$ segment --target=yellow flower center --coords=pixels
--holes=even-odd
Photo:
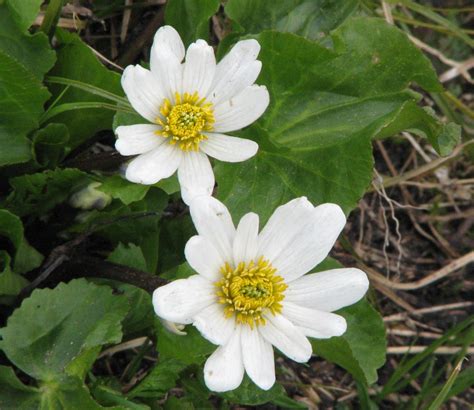
[[[166,99],[160,108],[160,112],[165,119],[159,118],[156,119],[157,124],[161,125],[162,129],[156,133],[166,138],[170,137],[170,144],[178,144],[179,148],[185,151],[198,151],[200,142],[208,138],[200,132],[205,131],[212,131],[214,122],[213,107],[211,103],[207,102],[205,98],[200,98],[196,92],[193,94],[186,93],[182,94],[176,93],[174,105],[169,99]]]
[[[251,261],[247,264],[243,262],[239,263],[237,268],[233,268],[228,262],[220,268],[222,279],[214,284],[218,287],[217,294],[219,298],[219,302],[225,305],[225,313],[227,317],[235,316],[238,323],[250,325],[252,329],[255,325],[261,325],[265,324],[265,320],[262,315],[267,312],[274,314],[281,313],[282,307],[281,302],[284,298],[284,292],[288,287],[281,276],[275,274],[276,270],[269,262],[261,257],[257,262]]]

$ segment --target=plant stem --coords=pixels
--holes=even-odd
[[[49,38],[51,40],[55,32],[56,26],[58,22],[63,5],[63,0],[50,0],[42,23],[39,29],[44,32]]]

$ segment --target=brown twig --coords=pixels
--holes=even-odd
[[[465,143],[458,146],[453,150],[451,154],[445,157],[438,158],[413,170],[401,175],[399,175],[392,177],[388,177],[384,178],[383,185],[386,188],[399,184],[400,182],[410,180],[427,174],[433,171],[441,166],[446,164],[452,160],[456,157],[469,145],[473,144],[474,140],[470,140]],[[369,187],[367,192],[373,192],[374,188]]]
[[[391,289],[402,290],[414,290],[419,289],[437,281],[458,270],[470,263],[474,262],[474,250],[459,258],[454,260],[447,265],[440,269],[417,281],[406,283],[398,283],[385,278],[384,276],[365,266],[364,269],[368,269],[367,274],[374,280],[383,284]]]
[[[118,64],[125,67],[126,66],[133,63],[142,51],[144,46],[149,42],[154,35],[158,28],[163,24],[164,18],[164,7],[161,7],[156,13],[152,19],[145,28],[143,32],[130,44],[128,46],[125,52],[121,56],[118,61]]]
[[[417,354],[422,352],[426,350],[429,346],[388,346],[387,349],[387,354],[403,355],[408,354]],[[439,355],[450,355],[458,353],[462,351],[464,347],[452,346],[441,346],[436,349],[432,354]],[[474,347],[470,347],[466,350],[466,354],[470,355],[474,354]]]
[[[442,305],[430,306],[430,307],[413,310],[410,314],[415,316],[420,315],[440,312],[457,309],[468,308],[474,306],[474,302],[457,302],[459,303],[454,303]],[[383,318],[384,322],[400,321],[404,321],[409,317],[408,312],[403,312],[387,316]]]

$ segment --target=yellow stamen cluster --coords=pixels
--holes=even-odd
[[[157,134],[170,139],[170,144],[178,144],[179,148],[185,151],[198,151],[200,142],[208,138],[200,132],[204,131],[212,131],[214,122],[213,107],[211,103],[207,102],[205,98],[200,98],[196,91],[194,94],[185,93],[182,95],[178,93],[175,94],[175,104],[166,98],[160,109],[160,113],[163,115],[164,119],[160,118],[156,119],[157,124],[161,125],[162,130],[156,132]]]
[[[221,267],[220,271],[223,278],[215,284],[218,289],[217,293],[220,303],[225,304],[225,313],[227,317],[235,316],[238,323],[247,324],[252,328],[256,325],[261,325],[265,324],[265,320],[262,314],[269,311],[273,314],[281,313],[282,307],[281,302],[284,298],[284,292],[288,287],[281,276],[275,275],[276,269],[266,260],[261,257],[257,262],[251,261],[248,263],[241,262],[235,269],[228,263]]]

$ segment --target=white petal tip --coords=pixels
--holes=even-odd
[[[225,392],[237,389],[240,385],[242,381],[243,376],[236,379],[235,376],[232,381],[225,377],[215,377],[217,376],[212,369],[208,368],[207,361],[204,370],[204,377],[205,383],[209,390],[218,393]]]
[[[125,178],[129,181],[135,183],[146,185],[151,185],[155,184],[161,180],[161,178],[156,179],[151,176],[149,176],[145,178],[139,174],[135,172],[128,167],[127,168],[125,172]]]
[[[233,47],[237,46],[242,49],[248,50],[251,51],[252,56],[255,58],[257,57],[259,53],[261,48],[260,45],[257,40],[253,39],[245,39],[247,40],[242,40],[236,43],[237,44]]]
[[[266,391],[270,390],[273,386],[275,382],[275,380],[270,380],[272,381],[260,381],[259,383],[255,383],[259,388],[265,391]]]
[[[344,218],[345,220],[345,215],[342,209],[338,204],[332,203],[324,203],[318,206],[319,208],[326,210],[327,212],[331,212],[338,216],[340,216]]]
[[[157,31],[155,35],[155,39],[157,39],[161,40],[166,37],[172,37],[172,38],[176,37],[180,37],[178,32],[173,27],[169,25],[165,25],[165,26],[160,27]]]
[[[347,323],[344,317],[337,315],[337,319],[335,319],[334,332],[333,336],[340,336],[344,334],[346,332],[347,328]]]
[[[154,309],[155,312],[160,318],[164,318],[166,321],[166,304],[162,302],[162,296],[164,296],[164,287],[156,288],[152,295],[152,302]]]
[[[351,280],[353,281],[354,286],[356,286],[360,288],[365,290],[364,294],[368,289],[370,284],[369,281],[367,274],[361,270],[356,268],[352,268],[351,276]]]

